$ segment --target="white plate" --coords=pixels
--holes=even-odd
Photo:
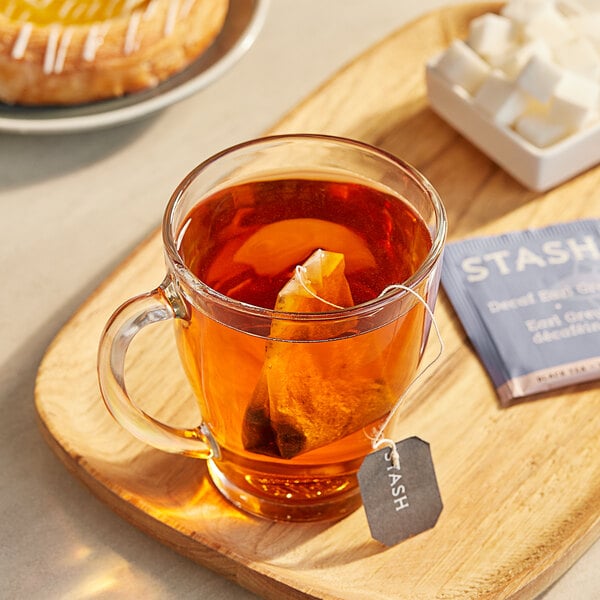
[[[489,157],[518,181],[533,190],[541,192],[551,189],[600,162],[600,123],[574,134],[546,148],[538,148],[530,143],[510,128],[498,124],[477,107],[467,93],[459,87],[448,82],[435,68],[439,56],[431,60],[426,68],[427,93],[431,108]]]
[[[69,107],[26,107],[12,106],[0,103],[0,131],[28,134],[76,132],[107,127],[132,121],[151,114],[177,102],[204,88],[226,72],[251,47],[263,25],[266,16],[269,0],[230,0],[230,7],[222,30],[212,45],[191,65],[153,89],[110,100]]]

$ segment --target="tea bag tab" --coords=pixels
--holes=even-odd
[[[392,546],[402,541],[434,527],[441,513],[443,506],[433,465],[429,444],[421,439],[414,436],[396,443],[399,459],[398,469],[393,463],[390,449],[386,448],[367,455],[358,472],[359,485],[368,522],[372,537],[387,546]]]
[[[352,321],[336,319],[312,322],[275,318],[272,323],[263,370],[245,414],[243,429],[243,444],[247,450],[276,457],[287,458],[321,447],[359,430],[387,413],[393,403],[392,395],[381,373],[381,367],[364,337],[351,335]],[[330,312],[340,308],[353,306],[352,295],[344,273],[344,254],[316,250],[281,290],[275,306],[277,311],[293,313],[309,313]]]

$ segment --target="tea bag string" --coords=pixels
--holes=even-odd
[[[384,446],[389,446],[391,453],[391,458],[394,468],[400,469],[399,454],[393,439],[384,436],[384,431],[389,424],[413,385],[425,374],[442,355],[444,348],[444,344],[435,318],[433,312],[423,297],[412,289],[401,284],[392,284],[384,289],[379,296],[380,298],[390,291],[396,289],[400,289],[410,293],[422,304],[430,317],[439,342],[438,354],[417,374],[398,399],[383,422],[372,437],[370,437],[373,450],[376,451]]]
[[[401,284],[393,284],[388,286],[380,293],[378,297],[382,297],[390,291],[397,289],[403,290],[414,296],[423,306],[430,317],[439,342],[438,354],[420,371],[403,392],[394,405],[385,420],[372,437],[370,437],[373,450],[376,451],[386,445],[390,448],[392,464],[396,469],[400,468],[399,457],[395,442],[390,438],[384,436],[384,432],[408,393],[412,387],[429,369],[439,359],[442,354],[444,349],[444,345],[437,322],[431,309],[423,297],[420,296],[417,292],[410,288]],[[297,265],[295,270],[298,281],[305,291],[311,296],[334,308],[341,309],[344,307],[332,303],[321,297],[308,287],[311,282],[306,277],[307,268],[301,265]]]
[[[309,295],[318,300],[334,308],[338,309],[342,309],[345,307],[340,306],[325,299],[321,297],[308,287],[311,283],[310,279],[306,278],[307,271],[306,267],[302,265],[296,265],[295,270],[296,276],[298,281],[302,287]]]

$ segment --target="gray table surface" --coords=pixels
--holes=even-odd
[[[262,32],[248,53],[212,85],[180,103],[142,121],[96,132],[41,136],[0,133],[0,238],[2,242],[0,273],[4,293],[0,294],[0,401],[2,420],[0,439],[0,598],[14,599],[211,598],[215,600],[254,598],[253,594],[168,549],[121,520],[71,476],[45,444],[36,428],[33,392],[37,367],[48,344],[81,302],[142,239],[157,226],[170,193],[183,176],[201,160],[226,146],[261,134],[348,61],[413,18],[446,3],[439,0],[272,0]],[[544,600],[600,599],[600,546],[598,542],[543,596]]]

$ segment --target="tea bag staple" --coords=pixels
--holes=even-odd
[[[358,430],[386,414],[393,403],[392,395],[384,379],[381,364],[374,364],[372,348],[360,336],[352,337],[352,323],[333,319],[314,322],[274,319],[267,345],[265,362],[258,382],[244,416],[243,441],[246,450],[287,459],[331,443]],[[331,312],[354,304],[349,286],[344,274],[344,254],[316,250],[303,265],[296,268],[295,274],[279,293],[275,309],[282,312],[303,313]]]

